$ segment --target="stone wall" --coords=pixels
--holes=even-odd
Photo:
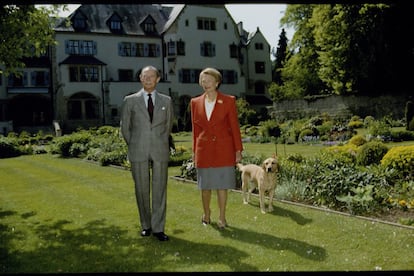
[[[306,118],[316,116],[325,113],[329,114],[332,118],[343,119],[348,119],[354,115],[358,115],[363,118],[369,115],[377,119],[384,117],[382,116],[390,115],[395,119],[401,119],[405,117],[405,106],[410,97],[398,96],[400,97],[388,96],[371,97],[361,96],[341,96],[333,95],[311,100],[289,100],[273,104],[273,106],[268,110],[272,117],[280,120]]]

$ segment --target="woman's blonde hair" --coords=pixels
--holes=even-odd
[[[201,78],[203,74],[213,76],[218,83],[218,85],[219,87],[222,81],[222,76],[220,72],[216,69],[214,68],[210,68],[210,67],[208,68],[204,68],[206,69],[202,70],[199,76],[199,82],[200,86],[202,85],[201,80],[203,78]]]

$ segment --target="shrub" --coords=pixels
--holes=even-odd
[[[0,137],[0,158],[6,158],[15,157],[21,155],[22,153],[20,149],[18,144],[17,139],[13,138],[5,137]]]
[[[324,153],[326,158],[330,158],[335,162],[342,164],[351,164],[355,163],[358,150],[357,146],[353,144],[349,144],[343,145],[336,145],[326,148],[322,149],[322,153]]]
[[[378,137],[382,139],[382,140],[386,140],[390,139],[391,135],[391,126],[384,120],[380,120],[382,121],[374,121],[369,124],[368,131],[369,134],[374,137]]]
[[[401,131],[392,131],[391,133],[391,137],[392,141],[398,142],[405,141],[413,141],[414,139],[414,131],[411,131],[403,130]],[[413,122],[414,124],[414,121]]]
[[[370,141],[360,147],[356,160],[359,165],[365,166],[373,164],[379,164],[384,155],[388,152],[388,148],[386,145],[381,142],[377,141]]]
[[[364,123],[361,121],[350,121],[347,126],[351,129],[363,128],[364,127]]]
[[[75,144],[81,144],[86,145],[91,139],[91,134],[86,131],[82,131],[80,132],[62,136],[55,139],[55,143],[53,147],[53,152],[60,154],[63,157],[77,157],[79,154],[80,145],[75,145],[73,149],[71,149],[72,145]],[[87,147],[85,147],[82,151],[82,152],[86,152],[87,151]],[[77,155],[72,155],[75,154]]]
[[[363,136],[358,134],[359,135],[355,135],[349,140],[349,144],[350,143],[358,147],[361,146],[367,142],[367,141]]]
[[[364,124],[360,117],[356,115],[354,115],[350,120],[350,121],[347,126],[348,126],[348,128],[352,129],[361,128],[365,125]]]
[[[400,173],[402,177],[406,177],[409,179],[413,179],[414,175],[413,176],[414,170],[414,145],[409,146],[397,146],[390,149],[383,157],[380,164],[387,168],[394,168]]]

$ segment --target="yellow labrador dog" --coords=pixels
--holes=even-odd
[[[264,160],[260,166],[253,164],[248,164],[244,165],[240,163],[237,164],[237,167],[241,173],[242,186],[243,196],[243,203],[248,204],[250,195],[253,190],[258,186],[260,207],[262,213],[266,213],[265,202],[265,194],[267,191],[269,195],[268,206],[268,210],[269,212],[273,211],[272,203],[277,181],[277,173],[279,169],[278,161],[276,157],[271,157]],[[250,188],[250,183],[252,183],[255,185]]]

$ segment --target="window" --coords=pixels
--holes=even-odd
[[[255,49],[258,50],[263,50],[264,48],[263,43],[255,43]]]
[[[221,70],[222,78],[222,83],[225,84],[236,84],[238,81],[237,76],[237,72],[232,70]]]
[[[69,47],[68,51],[69,49],[69,54],[73,54],[78,55],[80,52],[80,45],[79,47],[80,41],[78,40],[69,40],[68,44],[69,44],[68,48]]]
[[[216,30],[216,20],[212,18],[198,18],[197,21],[197,28],[200,30]]]
[[[116,21],[114,20],[110,22],[110,29],[114,31],[118,31],[121,30],[121,23],[120,21]]]
[[[69,67],[69,80],[72,82],[98,82],[99,76],[98,71],[98,67],[96,66],[86,66],[81,65],[83,66],[73,66]]]
[[[152,43],[136,43],[124,42],[120,42],[118,45],[118,52],[119,56],[143,57],[159,57],[160,55],[160,47],[158,44]]]
[[[10,74],[8,78],[8,86],[11,87],[23,87],[28,85],[28,79],[27,72],[22,72],[22,75],[20,75]]]
[[[177,54],[180,55],[185,55],[185,42],[184,42],[180,39],[181,40],[177,41]]]
[[[30,73],[31,77],[31,86],[49,86],[49,72],[45,71],[34,71]]]
[[[230,50],[230,57],[233,58],[238,58],[238,46],[234,43],[229,46]]]
[[[198,83],[199,81],[199,75],[201,72],[201,70],[199,69],[183,69],[179,71],[179,82],[184,83]]]
[[[265,94],[265,84],[261,82],[257,82],[256,84],[255,82],[255,94],[263,94],[261,95]]]
[[[133,70],[125,69],[119,69],[118,72],[118,77],[119,81],[130,82],[128,81],[133,81]]]
[[[144,23],[143,28],[145,33],[154,33],[156,32],[155,25],[151,23]]]
[[[151,57],[156,57],[158,56],[157,51],[157,45],[155,44],[148,44],[148,56]]]
[[[225,21],[224,25],[224,29],[227,30],[227,23]]]
[[[185,43],[180,39],[179,41],[175,42],[176,41],[171,41],[167,42],[167,54],[168,56],[183,55],[181,56],[185,55]]]
[[[83,41],[83,54],[88,55],[93,55],[93,41]]]
[[[65,43],[65,53],[71,55],[96,55],[97,53],[97,45],[95,41],[85,40],[66,40]]]
[[[156,22],[152,17],[151,15],[148,15],[140,25],[143,31],[147,34],[152,34],[156,33],[156,29],[155,26]]]
[[[131,43],[128,43],[125,42],[121,43],[121,56],[131,56]]]
[[[258,73],[265,73],[265,63],[263,62],[255,62],[255,72]]]
[[[204,42],[200,44],[200,55],[202,56],[211,57],[215,56],[215,45],[210,42]]]
[[[176,49],[175,45],[176,46],[174,41],[171,41],[167,43],[168,55],[168,56],[172,56],[176,55]]]

